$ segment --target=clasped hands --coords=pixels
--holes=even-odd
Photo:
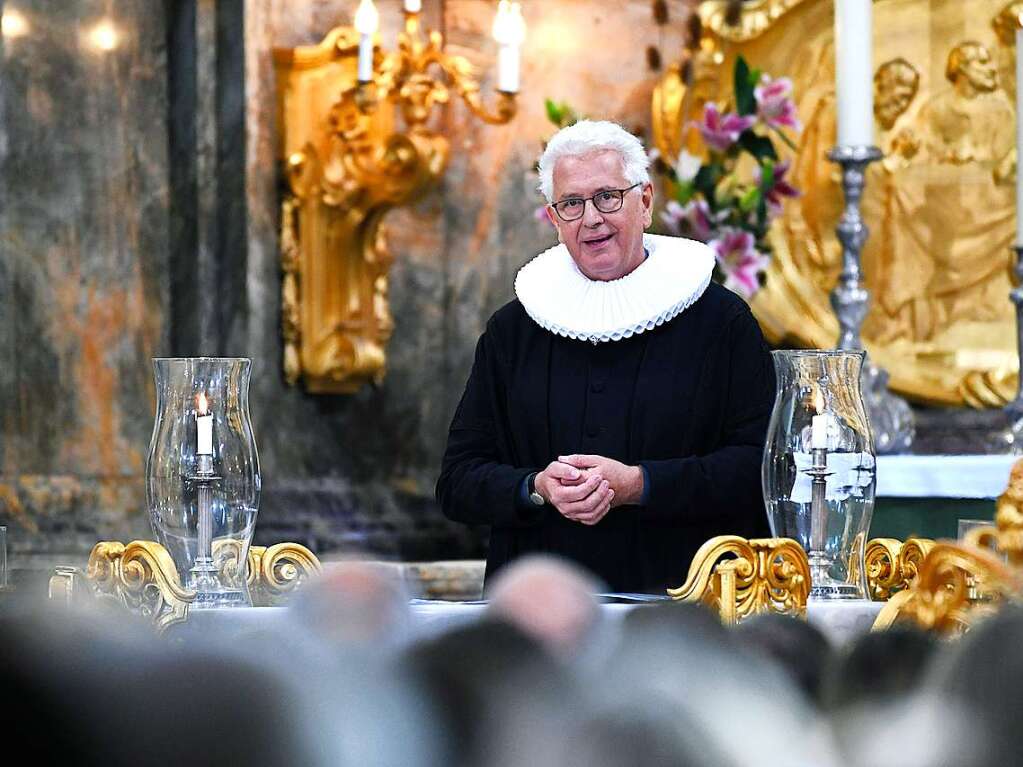
[[[587,525],[596,525],[613,507],[638,503],[643,494],[643,474],[639,466],[628,466],[618,461],[598,455],[568,455],[559,457],[535,476],[534,484],[538,492],[566,518]]]

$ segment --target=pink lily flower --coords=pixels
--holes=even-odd
[[[774,166],[774,183],[765,196],[771,218],[781,215],[784,198],[792,198],[799,197],[801,192],[787,181],[786,176],[791,167],[791,161],[787,160]],[[759,165],[754,171],[755,181],[759,185],[761,177]]]
[[[708,102],[705,106],[704,119],[696,124],[698,129],[707,145],[713,150],[720,152],[725,152],[735,143],[743,132],[753,126],[757,119],[753,116],[740,116],[734,113],[721,114],[714,102]]]
[[[747,299],[751,298],[760,288],[759,275],[767,268],[770,258],[756,250],[753,235],[749,232],[731,227],[726,227],[718,232],[718,236],[708,244],[714,249],[718,265],[725,276],[725,286]]]
[[[694,199],[683,206],[674,200],[669,201],[661,215],[661,219],[670,229],[676,235],[689,237],[706,243],[713,236],[712,223],[713,217],[709,207],[704,199]]]
[[[758,115],[767,126],[774,128],[788,128],[798,132],[802,127],[797,115],[795,104],[790,97],[792,90],[792,83],[790,78],[780,78],[775,80],[766,74],[761,76],[761,84],[754,89],[754,94],[758,108]]]

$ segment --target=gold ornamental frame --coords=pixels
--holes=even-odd
[[[863,253],[863,268],[872,303],[863,327],[864,344],[876,363],[890,372],[890,388],[916,401],[949,406],[1000,407],[1016,395],[1018,371],[1014,309],[1008,298],[1013,260],[1015,151],[1013,141],[1015,74],[1014,30],[1020,4],[994,0],[873,0],[876,139],[886,158],[868,169],[862,211],[871,232]],[[841,266],[841,249],[834,230],[843,205],[838,168],[826,155],[835,143],[833,0],[751,0],[740,5],[730,25],[728,0],[704,0],[699,6],[704,38],[663,74],[652,99],[652,136],[663,157],[671,162],[682,148],[699,149],[692,125],[707,101],[725,102],[731,92],[732,66],[738,54],[775,77],[791,77],[802,130],[794,153],[781,146],[782,158],[793,161],[788,178],[802,190],[801,197],[788,203],[769,236],[773,254],[765,286],[750,303],[768,339],[775,345],[831,348],[838,337],[838,325],[828,300]]]
[[[161,544],[153,541],[136,540],[126,544],[114,541],[99,542],[93,548],[84,574],[76,567],[58,566],[49,580],[48,596],[50,600],[68,606],[85,597],[113,602],[146,619],[160,632],[187,620],[190,605],[196,594],[181,584],[171,556]],[[281,603],[310,578],[323,570],[318,558],[306,547],[296,543],[282,543],[267,547],[249,546],[247,583],[253,606],[273,606]],[[222,561],[226,567],[237,566],[227,551]],[[223,546],[218,553],[215,541],[215,553],[224,554]]]
[[[484,106],[471,63],[464,57],[445,54],[441,34],[421,30],[418,14],[407,12],[396,50],[385,55],[375,48],[372,82],[357,81],[358,32],[350,27],[336,27],[317,45],[274,50],[278,92],[279,151],[287,187],[281,205],[281,233],[283,370],[289,385],[302,381],[311,393],[347,394],[383,379],[386,367],[386,347],[394,327],[388,300],[388,271],[392,260],[382,219],[390,208],[411,203],[435,185],[445,171],[450,143],[426,125],[436,105],[447,103],[453,90],[476,117],[490,124],[506,124],[516,113],[516,94],[497,91],[494,112]],[[435,81],[428,71],[439,70],[444,79]]]

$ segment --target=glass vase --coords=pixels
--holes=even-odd
[[[874,443],[861,392],[860,375],[865,353],[861,351],[815,350],[773,351],[777,378],[777,389],[762,466],[762,484],[773,536],[795,539],[807,552],[812,579],[810,599],[867,599],[863,557],[874,503],[876,472]]]
[[[191,609],[250,605],[247,560],[259,504],[261,473],[247,405],[251,360],[243,358],[157,358],[153,360],[157,400],[155,421],[146,466],[146,501],[156,537],[172,556],[180,582],[196,593]]]

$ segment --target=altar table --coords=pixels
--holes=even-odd
[[[185,623],[170,627],[168,636],[218,636],[224,638],[242,638],[249,632],[272,632],[294,630],[296,625],[286,606],[193,611]],[[860,601],[836,601],[832,602],[810,602],[807,611],[807,620],[818,627],[836,644],[841,644],[868,631],[884,603]],[[413,636],[417,638],[428,638],[481,618],[486,610],[485,602],[454,602],[435,600],[413,600],[410,604]],[[605,620],[613,625],[619,623],[630,611],[647,607],[651,603],[605,603],[600,605]]]

